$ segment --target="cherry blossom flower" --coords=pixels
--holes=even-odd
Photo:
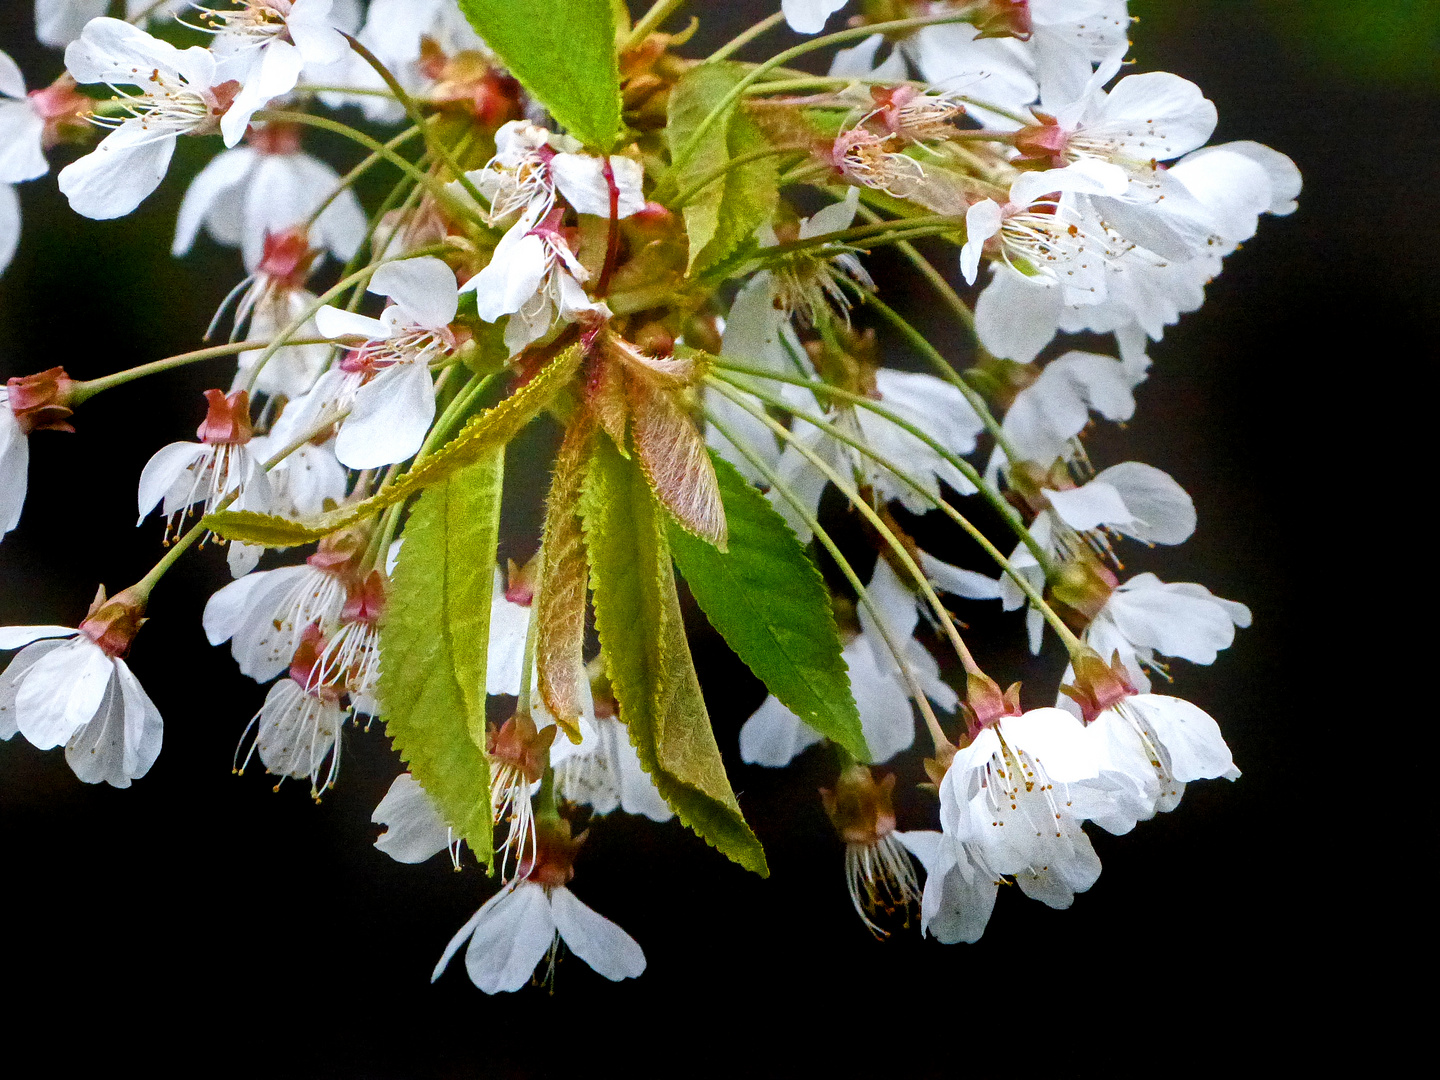
[[[607,694],[596,700],[589,685],[581,685],[582,715],[578,724],[581,738],[578,744],[567,738],[557,738],[551,747],[550,760],[554,773],[557,794],[567,802],[590,806],[594,813],[604,815],[619,809],[628,814],[645,816],[658,823],[670,820],[675,813],[660,795],[648,773],[644,771],[625,725],[616,718],[617,705]],[[537,691],[531,698],[543,707],[543,700]]]
[[[1152,684],[1147,669],[1164,671],[1156,656],[1176,657],[1205,666],[1214,663],[1220,651],[1232,645],[1236,628],[1249,628],[1253,616],[1246,605],[1216,597],[1204,586],[1193,583],[1165,583],[1148,571],[1132,578],[1116,587],[1084,633],[1085,642],[1106,660],[1117,653],[1133,685],[1148,692]]]
[[[110,0],[34,0],[36,35],[41,43],[60,49],[78,38],[91,21],[108,13],[111,6]],[[125,18],[133,22],[144,12],[151,19],[158,19],[178,13],[190,5],[190,0],[164,0],[158,4],[153,0],[125,0]]]
[[[428,363],[449,354],[457,344],[449,326],[458,310],[458,294],[453,271],[437,257],[422,257],[383,264],[372,276],[369,291],[390,297],[392,302],[377,320],[329,306],[321,307],[315,321],[324,337],[358,339],[364,342],[321,380],[312,393],[306,415],[318,417],[325,407],[350,409],[350,416],[342,425],[334,450],[339,461],[353,469],[377,468],[407,459],[419,450],[435,414],[435,390]]]
[[[309,779],[314,799],[334,784],[340,765],[340,731],[349,712],[343,705],[345,686],[318,678],[327,646],[318,626],[312,624],[305,629],[289,665],[288,674],[273,685],[261,707],[244,730],[236,754],[236,773],[241,776],[256,753],[269,773],[284,778]],[[249,748],[241,759],[240,753],[249,739]],[[325,781],[320,780],[322,770],[326,772]]]
[[[0,677],[0,738],[9,739],[17,730],[40,750],[64,746],[67,763],[81,781],[125,788],[148,772],[160,754],[163,732],[161,715],[123,659],[141,621],[137,607],[122,595],[105,604],[103,588],[88,618],[77,629],[55,626],[0,627],[0,650],[20,649]]]
[[[1079,720],[1063,710],[1050,708],[1001,717],[979,731],[969,745],[960,749],[940,785],[942,831],[953,838],[976,844],[986,866],[995,874],[1011,876],[1026,895],[1059,909],[1070,906],[1075,893],[1087,890],[1099,876],[1100,864],[1081,826],[1070,785],[1098,777],[1102,762]]]
[[[548,823],[535,857],[525,865],[520,876],[487,901],[451,940],[432,974],[432,981],[438,979],[460,948],[467,944],[465,963],[470,980],[487,994],[517,991],[529,981],[542,961],[551,957],[546,979],[553,977],[557,949],[561,942],[600,975],[613,981],[640,976],[647,965],[641,947],[623,930],[579,901],[567,886],[574,876],[573,861],[583,836],[571,841],[567,822]]]
[[[896,823],[892,795],[896,780],[895,774],[888,774],[877,784],[868,768],[857,764],[841,774],[834,789],[821,789],[821,800],[827,815],[846,846],[845,863],[847,886],[853,907],[867,929],[879,940],[890,935],[876,920],[882,914],[890,918],[903,911],[908,922],[909,909],[918,903],[922,893],[907,849],[894,830]]]
[[[250,145],[219,153],[193,180],[180,207],[172,253],[181,257],[190,251],[202,225],[215,242],[241,249],[246,268],[254,271],[264,258],[267,239],[304,225],[333,194],[335,198],[316,219],[308,237],[317,249],[329,251],[342,262],[352,257],[366,236],[367,220],[355,194],[348,188],[336,191],[341,178],[330,166],[301,151],[298,128],[282,125],[252,128],[247,138]]]
[[[782,9],[789,27],[798,33],[810,35],[816,34],[823,30],[826,22],[830,16],[845,6],[848,0],[782,0]]]
[[[842,650],[867,746],[873,762],[885,762],[912,745],[915,734],[909,682],[899,668],[874,617],[863,604],[858,612],[862,630]],[[883,558],[878,560],[866,591],[891,638],[900,645],[908,671],[935,706],[951,712],[959,701],[954,691],[940,679],[937,661],[913,635],[919,621],[918,599]],[[742,727],[740,734],[741,758],[748,763],[782,768],[802,751],[823,738],[771,694]],[[965,572],[953,567],[943,568],[962,576]],[[993,590],[994,580],[984,579]],[[948,580],[958,586],[958,578]]]
[[[203,627],[212,646],[231,642],[231,652],[242,674],[264,684],[287,668],[307,628],[317,626],[322,634],[334,632],[348,597],[345,576],[356,553],[326,540],[319,551],[301,565],[250,573],[228,584],[212,595],[203,612]]]
[[[102,122],[114,128],[91,153],[62,169],[57,182],[76,212],[95,219],[119,218],[133,211],[163,181],[179,134],[206,134],[217,129],[240,86],[218,72],[213,53],[197,46],[181,50],[129,24],[112,18],[96,18],[85,26],[83,34],[66,49],[66,69],[81,84],[106,84],[120,94],[127,116]],[[229,143],[237,143],[243,127]],[[120,89],[136,86],[138,93]]]
[[[894,833],[894,837],[920,862],[927,875],[921,902],[921,930],[944,944],[973,943],[980,939],[992,914],[1002,877],[989,868],[980,846],[976,842],[958,839],[941,831],[922,830]]]
[[[512,356],[549,332],[557,318],[567,323],[585,315],[600,320],[608,318],[611,310],[602,302],[592,302],[582,287],[590,275],[577,259],[559,226],[560,210],[552,210],[543,221],[534,218],[533,211],[526,211],[500,240],[489,264],[463,286],[462,291],[475,292],[478,317],[492,323],[509,314],[504,340]]]
[[[372,822],[385,825],[386,829],[374,842],[374,846],[398,862],[409,864],[423,863],[445,849],[450,849],[453,864],[459,869],[459,840],[441,816],[432,799],[410,772],[399,774],[371,816]]]
[[[155,453],[142,471],[137,492],[138,527],[157,506],[163,506],[167,537],[176,529],[181,518],[197,503],[202,505],[202,515],[214,512],[221,500],[235,495],[234,508],[267,511],[270,504],[270,491],[262,462],[249,446],[253,435],[249,413],[249,395],[243,390],[228,396],[218,390],[208,390],[205,395],[209,404],[206,419],[197,431],[200,443],[173,442]],[[259,558],[260,548],[233,542],[230,549],[230,566],[237,577],[251,569]]]
[[[331,14],[333,0],[242,0],[239,9],[203,9],[214,37],[212,47],[220,72],[242,84],[220,125],[227,146],[235,146],[244,134],[254,113],[273,99],[293,91],[304,67],[334,64],[350,51]]]

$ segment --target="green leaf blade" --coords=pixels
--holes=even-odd
[[[398,752],[445,818],[485,865],[494,862],[485,719],[485,684],[489,637],[489,618],[503,481],[503,449],[425,491],[409,518],[380,629],[382,663],[379,692],[386,730]]]
[[[673,526],[669,530],[670,549],[695,599],[717,631],[785,707],[817,731],[843,746],[857,761],[870,759],[852,692],[831,603],[820,574],[781,515],[731,464],[711,451],[730,527],[728,553],[723,553]]]
[[[769,873],[763,850],[743,817],[724,769],[685,637],[669,549],[662,518],[638,464],[622,457],[607,438],[598,438],[582,502],[582,518],[590,559],[596,623],[612,687],[643,767],[684,824],[737,863],[764,876]]]
[[[622,131],[620,82],[616,44],[615,12],[610,0],[525,0],[522,6],[511,0],[460,0],[460,6],[475,30],[534,98],[544,105],[557,121],[585,144],[605,152],[613,150]]]
[[[722,261],[753,240],[757,228],[772,219],[778,204],[778,159],[766,156],[735,167],[697,192],[684,206],[683,214],[689,239],[689,271],[696,274]],[[669,103],[667,136],[673,153],[686,144],[708,114],[746,76],[745,66],[723,62],[699,65],[685,74],[675,86]],[[698,150],[681,167],[676,180],[681,190],[701,181],[740,155],[764,149],[770,144],[762,130],[739,107],[733,107],[712,138],[702,142]]]

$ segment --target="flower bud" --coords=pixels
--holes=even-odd
[[[56,367],[33,375],[8,379],[8,403],[22,432],[28,434],[36,430],[52,430],[73,432],[74,428],[67,421],[74,411],[68,406],[75,383],[68,376],[63,367]]]

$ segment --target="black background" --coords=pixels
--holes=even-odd
[[[770,854],[771,880],[749,877],[674,824],[601,820],[579,860],[575,893],[635,935],[650,961],[643,979],[612,986],[572,959],[561,963],[556,989],[485,998],[456,969],[432,988],[428,973],[447,939],[490,891],[478,872],[397,865],[373,849],[369,815],[397,770],[381,732],[348,732],[341,783],[317,808],[298,784],[273,794],[262,775],[228,776],[234,741],[263,696],[198,629],[204,598],[227,578],[218,552],[185,560],[159,590],[131,661],[166,719],[165,750],[151,774],[124,792],[78,784],[58,753],[40,754],[19,737],[0,747],[0,1003],[6,1044],[168,1072],[371,1077],[558,1075],[572,1067],[645,1076],[742,1070],[758,1075],[854,1074],[886,1066],[920,1076],[1003,1067],[1153,1067],[1248,1047],[1292,1053],[1303,1038],[1288,1021],[1352,1000],[1330,977],[1346,972],[1348,947],[1379,950],[1377,891],[1394,885],[1368,848],[1383,824],[1352,837],[1349,816],[1365,805],[1385,820],[1386,782],[1366,778],[1384,746],[1358,746],[1348,656],[1363,638],[1350,605],[1400,566],[1361,483],[1396,463],[1393,421],[1433,322],[1437,103],[1433,89],[1335,73],[1250,6],[1214,0],[1136,27],[1140,70],[1171,70],[1197,81],[1220,108],[1217,140],[1258,139],[1295,157],[1307,180],[1297,216],[1270,220],[1209,289],[1209,302],[1151,350],[1156,364],[1129,429],[1093,443],[1098,463],[1140,459],[1169,470],[1196,498],[1201,528],[1183,549],[1138,555],[1132,564],[1251,604],[1256,622],[1211,669],[1177,664],[1178,690],[1219,717],[1245,778],[1193,785],[1180,809],[1119,839],[1095,831],[1105,873],[1069,912],[1055,913],[1006,889],[980,945],[943,947],[908,932],[874,943],[849,911],[835,842],[813,792],[830,777],[819,753],[782,772],[747,768],[734,759],[735,733],[762,691],[698,620],[691,623],[702,680],[742,804]],[[20,253],[0,284],[0,368],[7,377],[60,364],[84,378],[191,348],[239,272],[236,256],[207,245],[183,262],[166,250],[183,183],[210,151],[185,146],[166,185],[129,219],[97,224],[71,215],[48,178],[22,187],[26,224]],[[203,389],[229,379],[219,364],[108,393],[78,417],[78,436],[37,435],[24,521],[0,546],[0,624],[76,621],[100,580],[116,590],[139,577],[158,554],[158,524],[132,528],[135,477],[156,447],[193,436]],[[31,43],[27,3],[0,15],[0,40],[37,87],[59,72],[59,57]],[[887,257],[869,264],[923,326],[932,304]],[[725,3],[706,16],[705,42],[721,41],[769,5]],[[1018,638],[1019,620],[976,616],[976,636]],[[929,827],[922,798],[905,798],[901,827]],[[1036,704],[1056,674],[1054,657],[1030,674]],[[1019,675],[1013,650],[989,653],[999,677]],[[965,346],[935,324],[932,337],[960,360]]]

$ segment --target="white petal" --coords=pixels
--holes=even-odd
[[[130,24],[113,18],[96,18],[86,23],[80,37],[65,49],[66,70],[80,83],[106,83],[114,85],[137,85],[147,90],[160,83],[173,84],[176,74],[195,87],[210,88],[214,74],[215,59],[209,51],[197,46],[182,51]]]
[[[304,57],[300,50],[288,42],[273,38],[264,48],[258,63],[251,68],[242,88],[221,120],[220,128],[225,143],[229,148],[237,145],[246,132],[254,113],[265,106],[272,99],[288,93],[295,88],[304,65]]]
[[[114,664],[124,709],[124,744],[122,766],[126,781],[143,778],[158,758],[163,740],[163,721],[159,711],[123,659],[115,659]]]
[[[93,718],[79,727],[65,745],[65,759],[77,778],[86,783],[106,782],[117,788],[128,788],[131,782],[125,771],[125,707],[118,680],[112,680],[107,686],[102,700]]]
[[[739,738],[741,757],[747,763],[772,767],[784,767],[803,750],[821,741],[823,737],[803,722],[771,694],[747,720],[741,729]]]
[[[1090,531],[1103,525],[1126,526],[1133,520],[1133,515],[1116,489],[1098,478],[1080,487],[1066,491],[1046,490],[1045,494],[1052,508],[1065,524],[1078,531]]]
[[[199,443],[178,442],[167,445],[153,455],[142,471],[138,486],[137,503],[140,524],[160,502],[190,466],[206,453],[207,447]]]
[[[363,338],[367,340],[382,340],[387,336],[388,328],[378,320],[374,319],[325,304],[316,311],[315,323],[321,337],[336,339],[351,337]]]
[[[21,215],[19,198],[14,188],[7,184],[0,184],[0,275],[8,267],[18,247],[21,231]],[[15,511],[18,521],[18,510]]]
[[[114,671],[112,660],[87,637],[81,636],[46,655],[31,668],[17,694],[16,703],[17,726],[22,734],[39,749],[49,749],[65,744],[80,726],[92,719],[102,702]]]
[[[398,775],[372,814],[371,822],[387,825],[386,830],[375,840],[375,847],[400,863],[419,864],[446,849],[450,841],[450,832],[433,801],[409,772]]]
[[[548,268],[548,260],[543,239],[530,233],[533,223],[523,214],[519,221],[506,232],[497,246],[490,262],[463,287],[476,292],[477,315],[485,321],[494,322],[504,315],[518,312],[539,289]]]
[[[1003,215],[999,204],[988,198],[970,206],[966,214],[966,240],[961,253],[961,271],[967,283],[973,285],[976,280],[985,242],[1000,231]]]
[[[1170,759],[1170,770],[1176,779],[1185,782],[1223,777],[1235,768],[1232,756],[1218,725],[1208,713],[1188,701],[1161,695],[1138,695],[1126,700],[1125,705],[1141,712],[1153,727]]]
[[[524,986],[552,944],[556,931],[549,900],[541,886],[526,881],[495,896],[481,908],[466,955],[466,968],[473,983],[485,993],[512,992]]]
[[[646,961],[640,946],[625,931],[578,900],[568,888],[561,886],[550,891],[550,906],[555,925],[562,939],[572,952],[599,974],[612,981],[637,977],[645,971]]]
[[[435,389],[428,367],[422,362],[399,363],[359,389],[350,416],[342,425],[335,442],[335,456],[346,466],[353,469],[376,468],[405,460],[419,451],[435,414]]]
[[[1182,543],[1192,535],[1196,526],[1197,518],[1193,500],[1169,474],[1143,463],[1126,462],[1104,469],[1096,478],[1096,482],[1104,482],[1117,492],[1134,519],[1121,530],[1127,534],[1145,542],[1172,545]]]
[[[1060,289],[1041,279],[1031,279],[1004,265],[997,265],[991,283],[981,292],[976,304],[976,331],[981,341],[994,355],[1024,363],[1032,362],[1056,335],[1063,301]]]
[[[1116,195],[1124,193],[1129,186],[1128,174],[1117,165],[1090,159],[1083,159],[1062,169],[1023,173],[1011,184],[1010,201],[1017,206],[1028,206],[1042,196],[1055,192],[1068,192],[1099,195]]]
[[[980,573],[953,566],[921,551],[919,563],[922,571],[937,589],[961,597],[980,600],[999,599],[1001,595],[999,580]]]
[[[1107,130],[1123,131],[1123,146],[1141,160],[1170,160],[1203,146],[1214,132],[1218,117],[1214,104],[1206,99],[1197,84],[1166,72],[1152,72],[1122,78],[1108,94],[1102,111]]]
[[[782,0],[782,7],[788,26],[798,33],[810,35],[819,33],[824,27],[830,15],[844,7],[848,0]]]
[[[0,740],[9,740],[17,733],[16,712],[16,700],[22,679],[26,672],[47,654],[66,643],[61,639],[45,639],[26,645],[0,674]]]
[[[1074,782],[1095,776],[1099,769],[1099,762],[1091,741],[1086,739],[1084,726],[1070,714],[1054,708],[1033,709],[1018,717],[1008,717],[1000,722],[1004,736],[1033,756],[1052,779],[1062,783]]]
[[[1237,141],[1223,144],[1197,152],[1196,156],[1211,151],[1226,151],[1243,155],[1260,165],[1269,179],[1271,187],[1271,199],[1268,212],[1275,215],[1284,216],[1294,213],[1298,208],[1297,199],[1303,187],[1302,176],[1293,160],[1284,154],[1257,142],[1249,141]]]
[[[256,590],[263,589],[270,577],[269,571],[245,576],[224,586],[213,594],[207,602],[202,615],[202,625],[210,645],[217,646],[231,639],[240,628],[249,613]]]
[[[4,51],[0,49],[0,93],[15,99],[24,99],[28,95],[24,76],[16,62]]]
[[[215,204],[223,199],[228,204],[240,194],[232,190],[243,184],[251,170],[258,162],[259,154],[251,147],[242,147],[218,154],[196,176],[187,190],[178,213],[175,238],[172,247],[172,254],[178,257],[190,252],[201,225]]]
[[[33,179],[47,173],[49,168],[42,146],[44,121],[26,101],[0,101],[0,183],[15,183]]]
[[[175,147],[175,135],[154,136],[137,120],[129,120],[112,132],[89,154],[72,163],[60,172],[56,182],[75,212],[96,220],[107,220],[128,215],[155,190],[164,178]]]
[[[368,291],[390,297],[402,310],[411,324],[432,329],[443,328],[453,321],[457,312],[458,294],[454,272],[440,259],[427,256],[386,263],[377,270],[371,279]]]
[[[518,695],[521,685],[521,670],[529,623],[531,608],[510,602],[505,597],[505,586],[503,577],[497,567],[492,595],[486,678],[486,689],[489,694]]]
[[[580,154],[560,153],[551,160],[551,169],[557,189],[578,213],[609,218],[611,213],[609,184],[604,175],[604,163],[602,159]],[[609,160],[618,195],[617,217],[622,219],[639,212],[645,204],[642,192],[643,169],[639,162],[615,154]]]
[[[0,627],[0,650],[9,650],[18,649],[37,640],[77,636],[78,629],[56,626],[37,625],[26,626]]]

